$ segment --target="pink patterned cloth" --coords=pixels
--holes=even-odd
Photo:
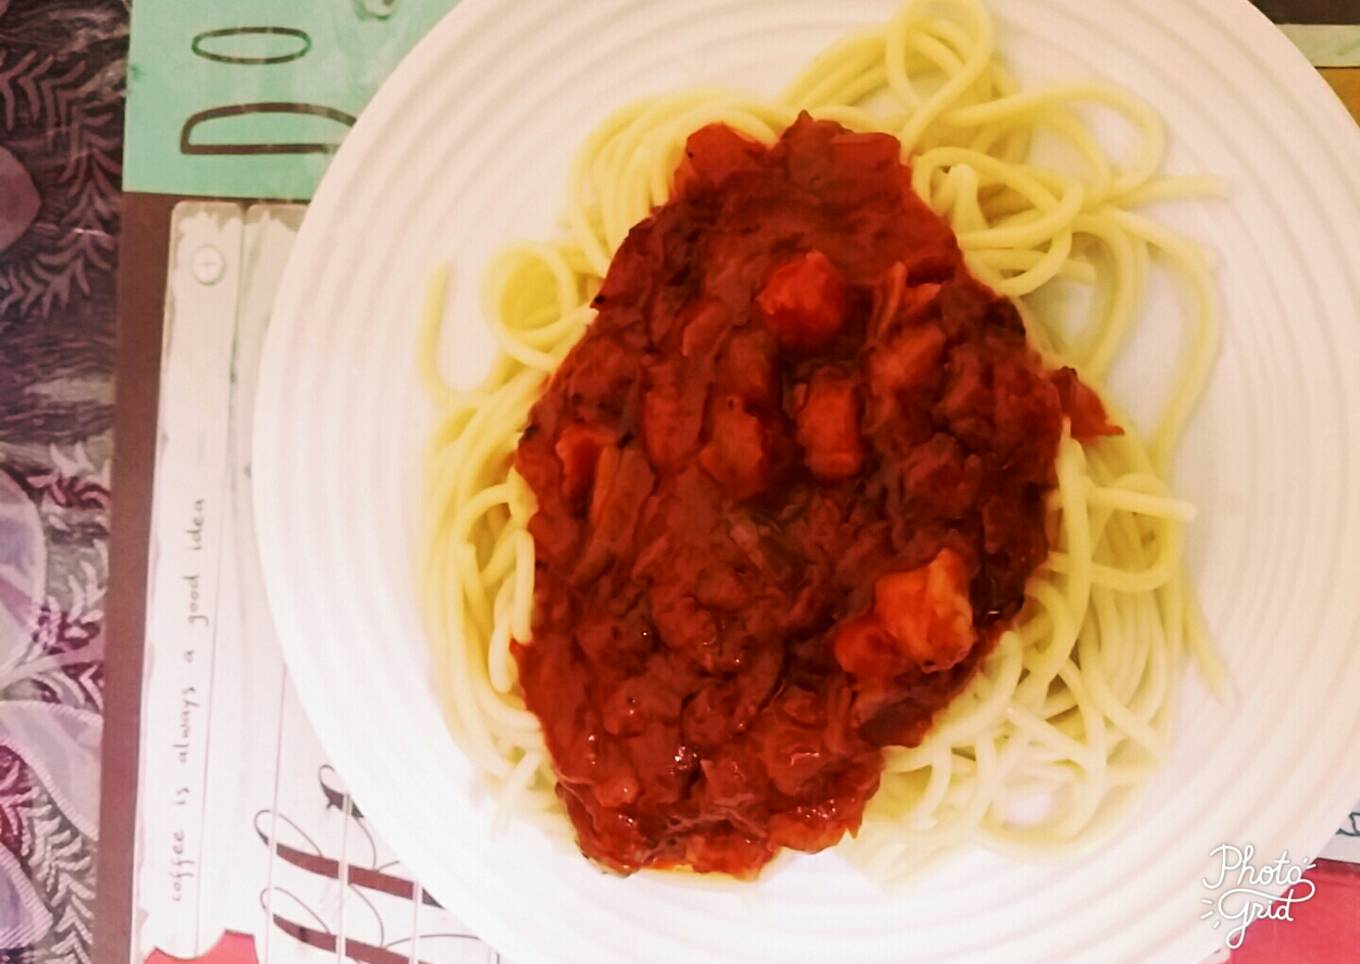
[[[86,962],[90,954],[97,831],[104,642],[103,608],[107,571],[114,317],[123,84],[128,15],[127,0],[0,0],[0,962]]]

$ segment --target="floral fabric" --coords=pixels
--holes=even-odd
[[[123,81],[128,15],[127,0],[0,0],[0,962],[83,962],[89,959],[92,926],[104,653],[103,603],[107,578],[114,320]]]

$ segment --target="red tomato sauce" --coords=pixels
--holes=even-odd
[[[535,405],[515,459],[540,506],[529,524],[537,549],[534,639],[513,644],[527,703],[542,723],[564,801],[585,855],[616,872],[679,866],[751,877],[783,847],[815,852],[858,830],[866,802],[879,786],[883,746],[919,744],[937,712],[959,692],[1022,603],[1025,581],[1046,556],[1045,505],[1065,416],[1081,438],[1114,432],[1096,395],[1069,370],[1046,372],[1013,305],[968,275],[951,229],[914,195],[897,139],[802,117],[769,149],[716,125],[692,134],[670,201],[633,229],[615,256],[596,302],[598,316]]]

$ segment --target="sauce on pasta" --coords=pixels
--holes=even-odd
[[[1079,440],[1115,433],[1096,395],[1069,369],[1046,371],[1014,306],[969,275],[950,228],[916,197],[896,137],[859,133],[803,115],[768,149],[720,125],[703,128],[690,137],[671,200],[634,228],[616,254],[595,304],[599,315],[565,359],[534,408],[515,459],[539,506],[528,525],[536,550],[533,638],[512,645],[527,706],[541,721],[563,799],[584,854],[618,873],[675,866],[753,877],[781,848],[820,851],[856,829],[881,776],[883,746],[919,744],[936,714],[962,687],[1023,603],[1025,582],[1048,554],[1044,509],[1065,417]]]

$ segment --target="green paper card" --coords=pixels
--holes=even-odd
[[[196,0],[140,0],[133,4],[124,181],[125,190],[195,196],[309,200],[328,162],[361,110],[406,53],[458,0],[235,0],[228,4]]]

